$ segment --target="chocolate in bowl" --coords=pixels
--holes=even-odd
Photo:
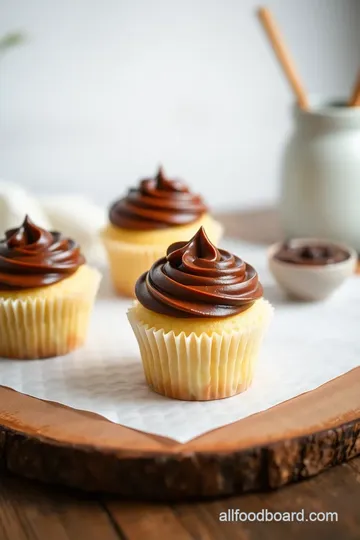
[[[316,301],[324,299],[329,296],[349,277],[354,273],[357,260],[357,253],[349,246],[333,242],[326,239],[302,238],[304,239],[292,239],[284,243],[277,243],[271,246],[268,251],[269,268],[279,286],[287,292],[291,297],[308,301]]]
[[[331,243],[305,244],[301,244],[291,241],[290,241],[283,244],[275,255],[275,258],[281,261],[294,264],[311,265],[328,265],[343,262],[350,258],[350,253],[342,247]]]

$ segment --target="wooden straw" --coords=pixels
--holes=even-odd
[[[349,106],[360,106],[360,72],[359,72],[357,80],[353,89],[353,92],[351,97],[348,103]]]
[[[258,15],[263,27],[267,34],[274,51],[286,77],[294,93],[298,103],[302,109],[308,109],[308,100],[303,86],[302,85],[293,60],[285,44],[274,18],[271,13],[267,8],[261,7],[258,11]]]

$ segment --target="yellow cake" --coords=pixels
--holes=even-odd
[[[0,357],[28,359],[44,358],[66,354],[82,345],[86,337],[90,314],[100,281],[100,273],[86,264],[78,245],[71,240],[63,237],[58,233],[51,233],[34,225],[27,216],[20,228],[7,231],[5,239],[0,242]]]
[[[128,196],[115,202],[112,206],[110,212],[110,223],[100,232],[107,252],[112,280],[117,293],[127,296],[134,296],[134,289],[136,281],[140,275],[150,268],[153,263],[165,254],[168,246],[173,243],[184,239],[190,239],[196,232],[200,226],[204,226],[210,238],[216,243],[221,239],[223,229],[221,225],[211,217],[200,196],[192,194],[182,182],[166,178],[161,168],[155,178],[142,180],[138,188],[129,190]]]
[[[146,273],[139,278],[136,287],[137,300],[127,314],[138,341],[146,379],[151,388],[162,395],[183,400],[208,400],[229,397],[245,390],[251,385],[262,340],[271,319],[273,309],[262,296],[262,288],[255,269],[239,258],[223,250],[218,250],[210,241],[202,228],[190,241],[169,247],[167,257],[163,257]]]

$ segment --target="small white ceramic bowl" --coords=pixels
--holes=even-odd
[[[284,243],[280,242],[272,245],[268,251],[268,259],[269,267],[278,284],[291,296],[295,298],[307,301],[319,301],[324,299],[331,295],[345,280],[355,272],[358,257],[356,251],[345,245],[321,239],[312,239],[297,239],[291,240],[291,244],[296,247],[297,246],[327,245],[342,249],[349,253],[349,258],[344,261],[322,265],[313,265],[299,264],[282,261],[276,258],[276,255]]]

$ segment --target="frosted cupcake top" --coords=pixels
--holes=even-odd
[[[0,290],[9,289],[17,290],[51,285],[60,281],[73,274],[85,261],[78,245],[75,241],[64,237],[58,232],[50,232],[37,226],[26,216],[23,223],[20,227],[6,231],[4,239],[0,240]]]
[[[178,242],[173,244],[168,248],[166,257],[159,259],[151,268],[138,279],[135,290],[137,299],[145,308],[158,313],[178,318],[191,317],[225,317],[237,314],[247,309],[258,299],[262,297],[263,289],[258,279],[258,275],[255,269],[238,257],[224,250],[216,248],[210,241],[202,226],[192,239],[188,242]]]
[[[208,210],[200,196],[192,193],[184,183],[178,180],[173,180],[166,177],[162,168],[160,167],[156,177],[142,180],[137,188],[129,189],[127,196],[115,202],[110,208],[109,217],[111,223],[117,227],[135,230],[147,230],[158,229],[189,224],[199,219]]]

